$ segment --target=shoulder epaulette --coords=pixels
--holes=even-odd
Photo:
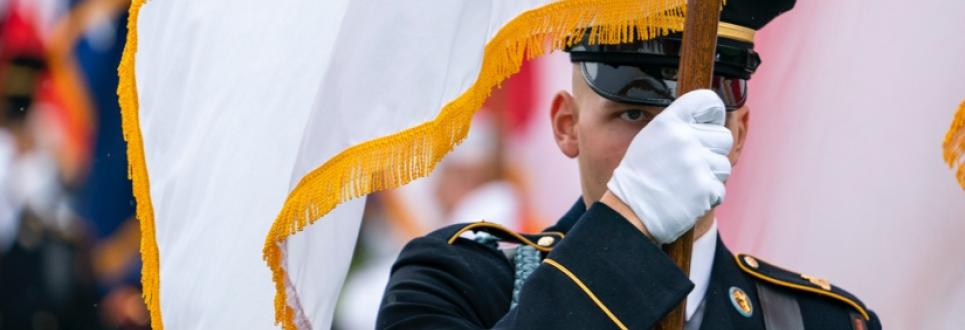
[[[456,242],[458,238],[468,231],[477,232],[484,232],[497,238],[501,241],[527,245],[545,253],[551,251],[553,247],[561,241],[565,234],[558,232],[544,232],[536,234],[530,234],[518,233],[502,226],[498,224],[484,221],[477,222],[465,224],[453,233],[448,239],[448,243],[452,244]]]
[[[737,254],[735,257],[740,269],[755,278],[778,286],[800,291],[805,291],[816,294],[843,302],[857,310],[865,320],[870,320],[869,315],[863,303],[854,296],[846,291],[838,287],[831,284],[827,280],[820,278],[787,270],[770,264],[750,255],[744,254]]]

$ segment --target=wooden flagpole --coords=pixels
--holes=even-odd
[[[721,0],[688,0],[687,9],[680,56],[677,91],[678,95],[682,95],[687,92],[698,89],[711,87],[717,40],[717,32],[721,7]],[[694,235],[692,228],[676,241],[665,246],[664,250],[685,273],[689,274]],[[674,309],[657,325],[656,329],[667,330],[683,329],[685,318],[685,311],[686,299]]]

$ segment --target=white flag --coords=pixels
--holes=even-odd
[[[684,0],[638,1],[575,0],[549,3],[545,0],[455,1],[330,1],[178,0],[152,1],[133,0],[127,49],[120,68],[120,92],[132,176],[142,228],[143,285],[154,328],[270,328],[275,321],[287,328],[328,329],[337,295],[351,259],[364,202],[356,198],[378,190],[397,187],[429,173],[438,161],[466,136],[470,120],[494,86],[518,70],[523,59],[566,47],[589,33],[591,42],[614,44],[665,34],[682,26]]]

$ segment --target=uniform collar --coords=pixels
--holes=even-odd
[[[687,295],[686,315],[686,319],[690,320],[705,296],[710,280],[716,252],[718,237],[716,219],[714,219],[709,230],[694,242],[691,261],[689,278],[695,285],[694,289]]]
[[[732,253],[726,246],[718,234],[716,240],[716,248],[714,260],[707,292],[704,296],[704,314],[701,329],[723,330],[760,328],[763,323],[761,306],[757,298],[756,283],[738,268]],[[751,317],[745,317],[738,313],[731,300],[730,288],[736,288],[744,291],[751,300],[753,307]]]

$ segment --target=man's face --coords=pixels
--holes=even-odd
[[[552,104],[551,117],[555,139],[562,152],[568,157],[577,159],[579,167],[584,200],[588,202],[597,201],[603,194],[614,169],[618,166],[633,139],[641,129],[661,112],[663,108],[620,103],[608,100],[594,92],[586,83],[578,66],[574,66],[573,75],[573,95],[563,92],[558,93]],[[727,125],[734,135],[734,146],[729,156],[732,164],[735,164],[743,144],[748,116],[746,106],[728,114]]]

